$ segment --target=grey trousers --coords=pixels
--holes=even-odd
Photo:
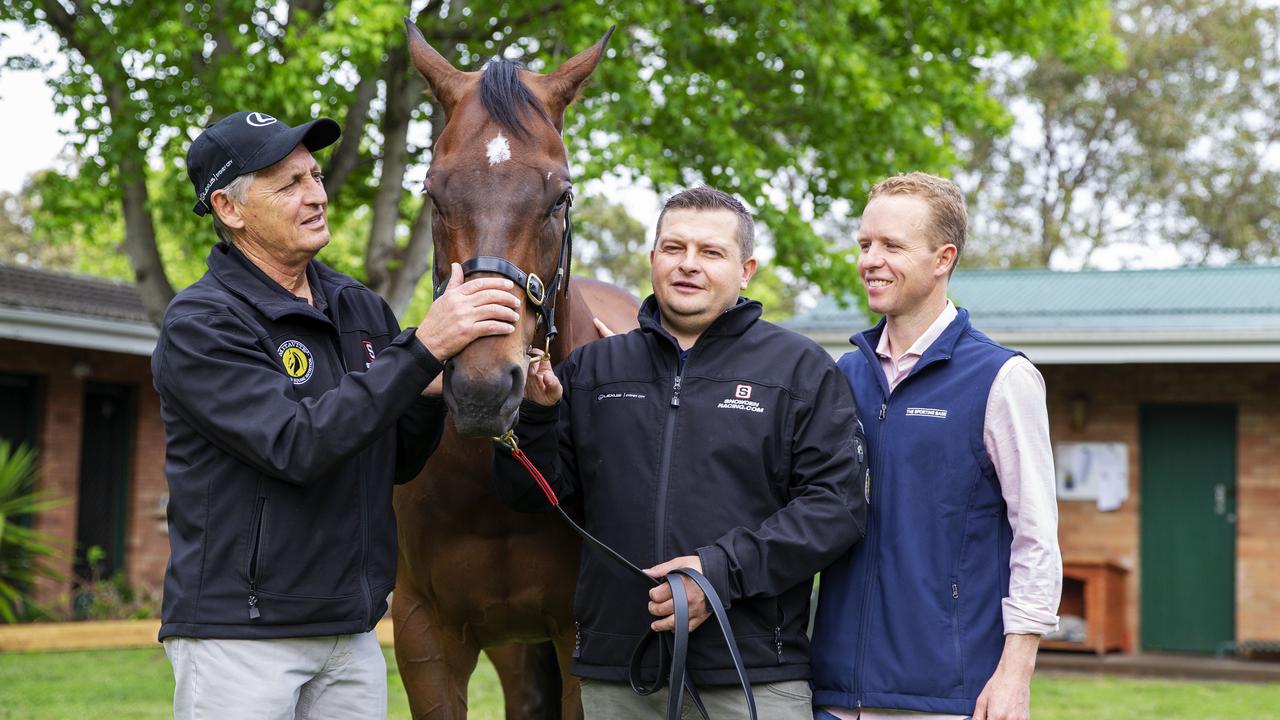
[[[646,697],[636,695],[628,684],[582,679],[582,701],[586,720],[664,720],[668,695],[667,688]],[[811,691],[807,681],[797,680],[772,683],[757,683],[752,686],[758,717],[762,720],[812,720],[813,715]],[[741,688],[735,685],[698,687],[699,694],[712,720],[723,720],[748,717],[745,700]],[[683,720],[700,720],[699,714],[686,694],[682,716]]]
[[[260,640],[202,639],[177,637],[165,638],[164,646],[175,674],[174,720],[252,719],[257,720],[363,720],[387,717],[387,665],[374,632],[352,635]]]

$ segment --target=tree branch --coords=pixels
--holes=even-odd
[[[168,279],[157,247],[154,219],[150,210],[146,178],[145,154],[136,128],[120,119],[134,116],[127,110],[128,96],[124,88],[124,80],[128,75],[118,57],[103,58],[92,52],[83,35],[77,31],[76,24],[80,20],[93,25],[92,34],[105,39],[112,34],[97,15],[80,15],[73,4],[73,12],[69,12],[56,0],[45,0],[44,4],[49,23],[64,40],[81,54],[86,64],[94,68],[104,88],[113,122],[110,144],[118,159],[116,168],[122,192],[121,199],[125,228],[124,244],[149,318],[158,326],[174,291]],[[115,72],[116,83],[102,73],[103,66]]]
[[[352,171],[358,165],[360,158],[359,152],[370,105],[377,92],[376,77],[366,76],[361,79],[357,85],[353,99],[344,118],[342,139],[329,158],[329,166],[325,171],[325,190],[331,201],[340,193]]]
[[[395,231],[400,219],[400,204],[403,192],[403,178],[407,163],[407,135],[412,109],[409,90],[411,78],[407,70],[408,58],[407,47],[402,44],[391,47],[385,65],[386,107],[382,118],[383,154],[380,182],[372,204],[373,214],[365,263],[366,275],[371,289],[385,296],[391,279],[390,263],[395,257]]]

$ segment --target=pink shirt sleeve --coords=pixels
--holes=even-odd
[[[1045,634],[1058,628],[1057,614],[1062,586],[1062,564],[1057,535],[1056,483],[1048,423],[1044,378],[1028,359],[1016,355],[1001,368],[992,386],[985,414],[984,443],[998,476],[1012,531],[1009,596],[1001,601],[1005,634]]]

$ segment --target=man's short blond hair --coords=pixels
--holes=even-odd
[[[932,249],[936,249],[944,244],[953,244],[957,250],[956,264],[963,249],[967,234],[967,213],[963,194],[955,183],[944,178],[920,172],[911,172],[890,177],[877,183],[869,193],[868,203],[880,196],[911,196],[924,200],[930,211],[929,238]]]

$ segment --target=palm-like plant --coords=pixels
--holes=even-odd
[[[38,577],[61,579],[61,575],[47,562],[60,554],[54,549],[52,537],[19,523],[18,520],[59,505],[59,501],[44,499],[35,488],[36,467],[34,450],[24,445],[13,447],[6,441],[0,441],[0,619],[9,623],[17,622],[30,603],[29,593]]]

